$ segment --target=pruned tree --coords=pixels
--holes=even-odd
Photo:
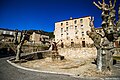
[[[21,49],[23,45],[25,40],[27,40],[28,35],[27,37],[27,31],[25,30],[21,32],[20,41],[19,43],[17,38],[17,43],[18,41],[17,48],[16,57],[15,61],[19,61],[20,60],[21,50]]]
[[[102,20],[102,21],[101,25],[104,32],[104,35],[102,36],[98,33],[96,33],[93,27],[93,25],[89,25],[91,26],[91,32],[89,31],[87,31],[88,36],[94,41],[94,44],[97,49],[97,69],[100,71],[109,71],[107,70],[111,71],[112,69],[113,63],[113,59],[112,55],[114,54],[114,41],[118,39],[117,38],[120,36],[119,32],[120,34],[119,30],[118,32],[120,25],[119,27],[117,26],[116,28],[116,25],[114,21],[115,21],[115,12],[114,8],[115,6],[116,0],[114,0],[114,2],[112,5],[112,0],[109,1],[109,4],[107,4],[106,5],[105,0],[102,0],[102,4],[99,0],[97,5],[94,1],[93,4],[101,10],[102,10],[101,16]],[[118,20],[118,22],[117,25],[119,22]],[[119,10],[120,12],[120,9]]]
[[[101,34],[97,33],[94,27],[93,22],[94,24],[94,19],[92,18],[90,22],[91,29],[91,33],[90,31],[87,31],[87,35],[93,40],[94,44],[95,48],[96,46],[97,52],[97,57],[96,62],[97,60],[97,69],[100,71],[102,71],[102,51],[101,53],[102,48],[101,43],[103,39],[103,36]]]

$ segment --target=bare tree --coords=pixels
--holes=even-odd
[[[21,39],[17,46],[16,58],[15,61],[19,61],[20,60],[21,50],[23,44],[26,39],[27,35],[27,31],[22,31],[21,35],[22,33],[21,38]]]
[[[102,54],[101,49],[102,51],[102,45],[101,45],[103,38],[103,36],[101,34],[97,33],[95,29],[93,24],[94,20],[93,17],[90,22],[91,32],[89,31],[87,31],[87,35],[93,40],[94,44],[95,48],[96,46],[97,52],[97,60],[96,58],[97,64],[97,69],[100,71],[102,71]]]
[[[114,8],[115,6],[116,0],[114,0],[114,2],[112,5],[112,0],[109,1],[109,5],[105,3],[105,0],[102,0],[102,4],[99,0],[97,5],[94,1],[93,4],[101,10],[102,10],[102,14],[101,15],[102,21],[101,25],[104,32],[104,34],[102,37],[100,34],[96,33],[95,29],[94,29],[92,24],[90,25],[91,27],[91,32],[89,31],[87,31],[88,36],[94,41],[94,44],[97,49],[97,66],[98,70],[103,71],[109,71],[107,70],[111,71],[112,69],[113,62],[113,58],[112,56],[114,53],[114,42],[120,35],[118,37],[119,31],[117,31],[118,29],[116,28],[116,24],[114,23],[115,19],[115,12]]]

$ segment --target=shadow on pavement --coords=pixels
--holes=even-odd
[[[1,49],[0,50],[0,58],[8,57],[13,56],[15,56],[15,54],[13,50],[11,49],[8,50],[8,48],[3,48]]]

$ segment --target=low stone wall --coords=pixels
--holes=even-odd
[[[23,53],[29,53],[39,51],[48,50],[50,48],[48,46],[40,45],[23,45],[22,48]]]
[[[63,56],[68,59],[82,58],[86,58],[87,59],[91,58],[95,58],[97,54],[97,52],[96,48],[61,48],[59,49],[58,50],[59,54]]]

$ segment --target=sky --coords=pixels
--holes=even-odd
[[[93,1],[95,1],[97,3],[98,0],[0,0],[0,28],[15,29],[24,30],[28,30],[32,29],[37,30],[42,30],[50,32],[54,31],[55,23],[56,22],[63,20],[69,19],[70,17],[77,18],[85,16],[93,16],[95,18],[95,22],[94,23],[95,27],[100,27],[101,25],[101,10],[100,10],[95,6],[93,5]],[[118,4],[120,4],[120,0],[117,0],[117,1],[115,9],[118,10]],[[110,0],[104,0],[108,2]],[[117,16],[117,13],[116,14]]]

